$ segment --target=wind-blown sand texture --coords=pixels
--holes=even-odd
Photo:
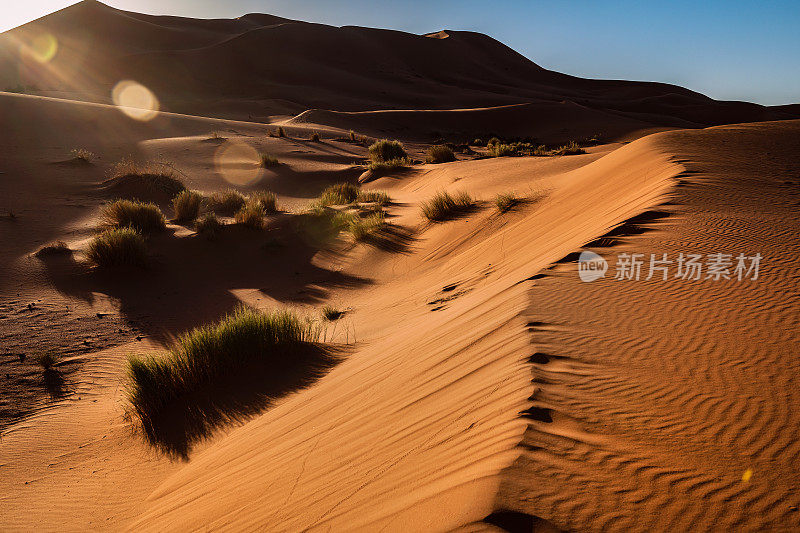
[[[687,129],[737,120],[792,118],[792,110],[713,101],[684,89],[657,84],[582,80],[543,70],[486,36],[451,31],[425,36],[359,28],[335,28],[252,14],[233,21],[201,21],[125,13],[94,2],[84,2],[3,36],[19,40],[32,28],[47,27],[67,46],[62,74],[83,61],[81,42],[68,35],[79,21],[94,32],[91,60],[100,75],[115,78],[112,66],[166,96],[152,121],[136,122],[99,96],[102,78],[84,79],[87,102],[70,101],[75,87],[36,96],[0,93],[0,343],[0,530],[471,531],[505,528],[634,531],[798,529],[798,323],[797,228],[800,120],[790,120]],[[125,359],[131,354],[157,352],[178,335],[222,316],[240,303],[266,309],[287,306],[314,317],[325,303],[346,311],[323,335],[341,354],[341,362],[255,412],[241,415],[171,455],[149,445],[125,412]],[[148,242],[153,261],[148,271],[117,276],[90,268],[83,255],[107,200],[133,192],[108,177],[115,162],[125,158],[169,162],[191,190],[275,191],[280,208],[262,233],[230,225],[212,242],[175,223]],[[327,184],[358,180],[368,148],[348,133],[403,139],[413,159],[421,159],[433,133],[491,134],[489,127],[557,143],[604,131],[608,142],[574,156],[477,158],[462,153],[454,163],[417,165],[376,177],[364,190],[388,190],[390,230],[379,240],[356,244],[342,237],[326,246],[299,236],[296,217]],[[613,280],[579,281],[574,255],[585,248],[610,258],[619,253],[760,253],[763,257],[758,281]],[[287,79],[263,100],[236,93],[242,73],[222,71],[218,62],[268,43],[290,55],[293,73],[277,62],[247,74],[257,93],[268,74]],[[446,223],[424,221],[418,205],[441,190],[471,193],[475,207]],[[63,383],[48,391],[34,361],[18,357],[45,349],[63,354]],[[332,63],[330,58],[355,45],[388,58],[386,67],[356,71],[372,62]],[[159,87],[158,79],[178,55],[199,86]],[[310,93],[298,92],[308,68],[339,64]],[[491,199],[510,190],[523,200],[507,213],[498,213]],[[34,258],[43,244],[64,240],[72,255]],[[406,63],[419,64],[420,77],[398,92]],[[72,148],[85,148],[98,156],[85,165],[71,159]],[[258,169],[257,153],[276,155],[279,167]],[[217,95],[215,110],[203,109],[206,96]],[[170,217],[166,200],[153,198]]]

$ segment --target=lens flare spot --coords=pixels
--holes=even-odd
[[[752,469],[748,469],[743,473],[742,477],[742,481],[746,483],[750,481],[752,477],[753,473]]]
[[[148,88],[137,82],[129,80],[125,80],[118,83],[112,91],[112,97],[114,104],[118,106],[123,113],[136,120],[143,121],[147,121],[151,120],[157,116],[160,106],[158,99]]]
[[[261,179],[264,171],[259,166],[259,154],[255,148],[241,141],[233,141],[222,145],[215,151],[214,160],[216,171],[229,183],[240,186],[249,185]]]
[[[36,36],[28,43],[22,45],[22,53],[40,63],[48,63],[54,58],[58,51],[58,42],[55,36],[49,33],[41,33]]]

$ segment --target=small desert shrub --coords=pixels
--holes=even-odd
[[[493,137],[489,139],[489,140],[486,144],[487,148],[489,146],[500,144],[502,144],[502,141],[497,137]]]
[[[141,165],[128,158],[115,164],[112,170],[112,178],[125,185],[141,189],[145,192],[164,194],[171,198],[187,188],[178,177],[175,171],[169,164],[151,162]]]
[[[151,233],[165,229],[165,218],[159,207],[154,204],[128,200],[117,200],[103,207],[102,214],[102,218],[107,226],[115,228],[123,228],[130,227],[135,229],[144,234]]]
[[[223,191],[214,193],[211,196],[209,200],[209,204],[212,210],[216,213],[225,216],[231,216],[242,208],[246,202],[246,198],[240,193],[232,189],[228,189]]]
[[[381,206],[386,206],[391,202],[391,198],[387,192],[381,191],[359,191],[357,198],[357,201],[363,203],[375,203]]]
[[[348,183],[339,183],[330,186],[321,193],[318,200],[319,205],[323,206],[334,205],[347,205],[357,200],[360,192],[358,186]]]
[[[317,143],[321,142],[320,135],[316,132],[315,132],[311,135],[310,139],[312,142],[316,142]]]
[[[54,371],[54,367],[58,364],[60,360],[59,356],[51,352],[47,352],[38,356],[36,361],[38,365],[42,368],[44,372],[49,372]]]
[[[510,210],[520,202],[519,198],[512,193],[501,193],[496,196],[494,202],[497,208],[500,213],[504,213]]]
[[[204,198],[202,194],[196,191],[192,191],[184,190],[175,197],[172,201],[175,215],[174,221],[180,223],[191,222],[195,220],[199,214]]]
[[[368,168],[373,171],[378,172],[385,171],[383,172],[397,170],[409,166],[412,162],[407,158],[398,158],[383,162],[377,162],[373,161],[369,163]]]
[[[325,319],[329,321],[333,321],[337,320],[343,316],[344,312],[334,307],[329,305],[325,305],[322,309],[322,314]]]
[[[87,252],[87,257],[95,264],[102,267],[135,266],[142,266],[146,264],[147,256],[145,240],[139,232],[131,227],[110,229],[97,236],[90,242]]]
[[[384,212],[377,212],[362,218],[355,216],[350,219],[347,227],[348,231],[356,241],[363,241],[381,229],[385,223]]]
[[[241,307],[217,323],[197,328],[180,337],[163,357],[133,356],[129,358],[127,395],[133,412],[140,420],[147,435],[153,438],[164,429],[158,426],[162,415],[177,408],[193,411],[204,398],[220,387],[232,386],[237,376],[246,378],[252,371],[277,370],[291,365],[292,357],[319,340],[319,328],[310,321],[301,318],[289,311],[274,311],[266,313]]]
[[[431,163],[442,163],[455,161],[456,159],[452,149],[445,145],[436,145],[428,148],[426,152],[426,162]]]
[[[574,141],[573,141],[553,151],[553,155],[571,155],[584,154],[587,152]]]
[[[461,192],[453,196],[446,192],[442,191],[433,196],[431,199],[421,204],[421,213],[428,219],[432,221],[439,221],[446,220],[470,208],[475,204],[473,200],[466,192]]]
[[[402,144],[398,141],[391,141],[384,139],[375,142],[374,144],[369,147],[369,154],[370,160],[374,163],[388,163],[394,161],[408,160],[408,156]]]
[[[45,246],[38,250],[34,255],[39,258],[46,257],[56,256],[61,255],[68,255],[72,253],[72,252],[66,243],[62,241],[58,241],[58,242]]]
[[[79,149],[73,149],[71,152],[74,161],[80,161],[86,163],[91,163],[97,156],[92,152],[83,148]]]
[[[271,168],[279,166],[281,162],[277,158],[267,154],[260,154],[260,166],[263,168]]]
[[[253,229],[263,229],[265,212],[263,205],[258,201],[248,200],[244,207],[237,211],[234,217],[237,224],[240,224]]]
[[[275,194],[269,191],[258,191],[251,193],[248,197],[248,201],[260,204],[265,214],[274,213],[277,211],[277,198]]]
[[[517,151],[513,145],[500,143],[498,144],[492,144],[488,145],[488,153],[493,157],[497,157],[512,156],[517,155]]]
[[[213,238],[221,229],[223,225],[213,213],[207,213],[196,222],[195,227],[197,233],[205,235],[210,238]]]

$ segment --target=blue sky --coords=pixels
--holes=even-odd
[[[203,18],[234,17],[250,12],[264,12],[291,18],[331,24],[382,27],[422,33],[444,29],[459,29],[483,32],[497,38],[545,68],[584,77],[661,81],[681,85],[719,99],[747,100],[766,104],[800,103],[800,0],[750,2],[713,0],[687,2],[615,1],[429,0],[110,0],[104,3],[123,9],[156,14],[170,14]],[[4,6],[0,32],[71,4],[70,0],[13,1],[14,7]]]

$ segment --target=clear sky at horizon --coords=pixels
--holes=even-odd
[[[203,18],[233,18],[249,12],[269,13],[283,17],[335,25],[360,25],[423,33],[444,29],[480,31],[500,40],[543,67],[581,77],[657,81],[677,84],[718,99],[751,101],[771,105],[800,102],[800,1],[790,0],[729,2],[724,0],[656,2],[623,0],[614,2],[505,0],[226,0],[106,0],[105,4],[132,11]],[[74,3],[69,0],[36,0],[2,7],[1,32]]]

